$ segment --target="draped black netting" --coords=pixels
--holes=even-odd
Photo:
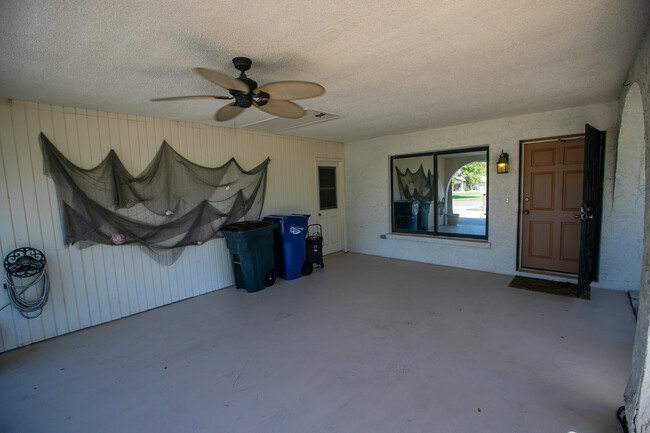
[[[222,226],[242,219],[259,221],[265,196],[269,158],[250,171],[245,170],[232,158],[221,167],[211,168],[202,166],[185,159],[164,142],[151,162],[139,176],[129,174],[113,149],[95,168],[83,169],[73,164],[60,153],[42,132],[39,138],[44,160],[44,173],[54,179],[62,218],[65,245],[75,244],[82,248],[97,244],[120,245],[136,244],[142,246],[158,263],[171,264],[176,260],[185,246],[201,244],[211,239],[222,236],[219,231]]]
[[[418,170],[412,173],[408,167],[405,172],[401,172],[399,168],[395,167],[397,174],[398,185],[401,197],[399,198],[402,200],[407,200],[432,201],[434,196],[433,181],[433,175],[429,169],[425,175],[423,166],[421,164]]]

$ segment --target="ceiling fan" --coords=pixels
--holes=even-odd
[[[205,95],[170,97],[153,99],[150,101],[166,101],[200,99],[225,99],[234,101],[218,110],[213,118],[217,121],[225,121],[233,119],[248,107],[253,106],[267,113],[284,118],[301,118],[305,113],[304,109],[290,100],[297,99],[304,99],[316,97],[325,93],[325,89],[317,83],[302,81],[281,81],[269,83],[258,87],[256,82],[246,76],[245,71],[249,70],[252,64],[251,59],[244,57],[234,57],[232,61],[236,69],[240,71],[239,77],[234,78],[222,72],[207,68],[198,68],[192,69],[207,80],[229,91],[231,96]]]

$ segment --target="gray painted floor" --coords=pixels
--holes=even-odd
[[[326,267],[296,281],[279,280],[274,286],[254,295],[229,288],[0,355],[0,432],[246,432],[479,432],[608,433],[621,431],[615,417],[629,373],[635,320],[626,293],[593,288],[591,301],[508,288],[508,276],[347,253],[326,259]]]

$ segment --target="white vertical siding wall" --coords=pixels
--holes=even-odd
[[[51,284],[50,298],[41,316],[33,320],[23,319],[11,306],[0,312],[0,351],[7,350],[232,285],[233,280],[227,248],[223,239],[213,240],[199,247],[188,247],[176,263],[171,266],[159,265],[137,247],[96,246],[82,250],[64,247],[56,192],[52,180],[44,176],[38,136],[41,131],[75,164],[88,168],[97,165],[110,149],[114,149],[129,171],[137,175],[150,162],[164,139],[187,159],[206,166],[219,166],[233,156],[246,169],[253,168],[267,157],[271,158],[263,215],[274,213],[316,213],[314,162],[315,157],[343,158],[343,144],[267,134],[138,116],[117,114],[34,103],[0,100],[0,251],[3,258],[13,249],[30,245],[45,252]],[[3,290],[0,294],[0,306],[8,302]]]

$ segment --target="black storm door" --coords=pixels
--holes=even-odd
[[[583,194],[583,204],[581,208],[580,217],[582,221],[581,228],[578,282],[578,292],[576,296],[580,297],[585,288],[598,279],[600,235],[601,231],[602,200],[605,145],[605,139],[606,133],[598,130],[587,124],[585,132]]]

